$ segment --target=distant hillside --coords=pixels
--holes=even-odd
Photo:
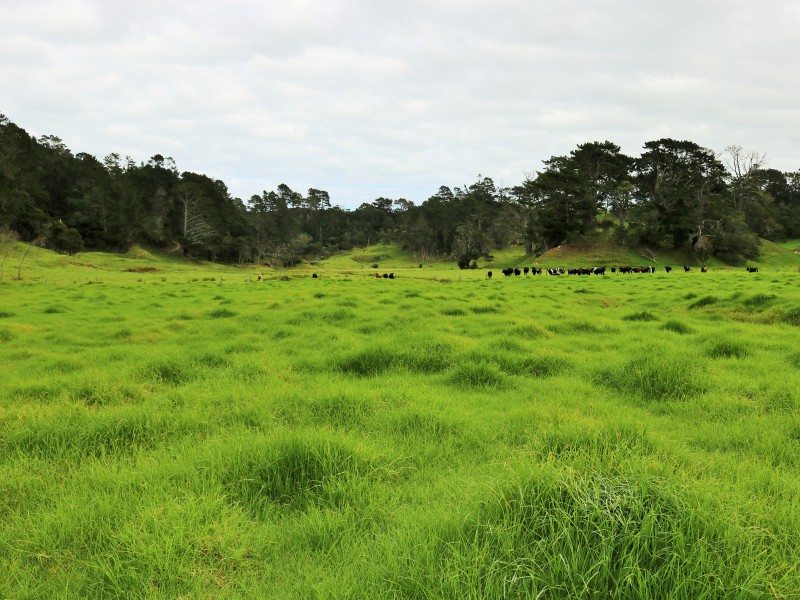
[[[228,265],[192,259],[155,249],[136,246],[124,253],[102,252],[82,252],[71,256],[18,242],[0,254],[3,281],[15,281],[20,274],[22,280],[95,281],[142,281],[179,276],[183,279],[233,277],[253,278],[260,274],[269,278],[283,275],[300,276],[314,272],[359,275],[388,271],[405,272],[423,276],[440,271],[459,271],[454,260],[439,259],[422,262],[416,256],[390,244],[379,244],[336,253],[328,258],[310,262],[303,262],[292,267],[274,269],[266,265]],[[512,247],[497,251],[492,260],[477,260],[478,269],[499,269],[519,266],[560,267],[614,266],[631,265],[680,266],[686,264],[693,266],[697,265],[683,253],[658,251],[654,256],[645,249],[637,250],[606,244],[583,246],[565,245],[552,249],[537,258],[526,256],[522,247]],[[800,239],[776,243],[763,240],[761,259],[747,263],[768,270],[800,270]],[[716,269],[736,269],[743,265],[733,265],[711,258],[706,265]]]

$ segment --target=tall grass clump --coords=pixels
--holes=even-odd
[[[708,295],[702,297],[689,305],[690,309],[702,308],[714,304],[718,302],[718,298],[712,295]]]
[[[370,377],[379,375],[389,370],[399,362],[397,353],[388,350],[382,347],[371,347],[359,351],[336,361],[335,365],[337,369],[346,374],[354,375],[362,377]]]
[[[309,433],[296,435],[285,434],[271,440],[258,436],[249,436],[233,440],[220,449],[221,455],[215,457],[209,468],[219,471],[220,480],[231,501],[244,507],[259,517],[265,517],[276,509],[285,508],[303,510],[311,506],[323,506],[334,509],[350,504],[359,504],[358,480],[375,471],[377,467],[369,459],[362,456],[346,441],[329,436]]]
[[[697,365],[697,359],[693,359],[690,355],[667,352],[657,348],[653,348],[617,367],[603,369],[595,375],[594,381],[606,387],[625,393],[637,396],[647,402],[658,402],[687,399],[704,391],[705,386]]]
[[[545,465],[530,476],[502,487],[461,525],[454,522],[439,524],[426,542],[418,543],[403,558],[402,567],[385,577],[395,597],[434,598],[577,598],[646,599],[740,597],[767,597],[770,593],[767,559],[760,556],[757,544],[749,542],[748,535],[721,521],[679,485],[665,479],[643,474],[624,475]]]
[[[777,298],[776,294],[762,293],[758,293],[744,300],[742,304],[750,308],[759,308],[765,306],[769,304]]]
[[[503,354],[496,355],[494,362],[498,365],[503,372],[513,375],[541,378],[554,376],[564,372],[572,367],[573,363],[567,359],[558,355],[547,353],[538,353],[530,356],[517,357],[513,357]]]
[[[682,335],[693,333],[693,329],[688,326],[682,322],[675,320],[670,320],[665,322],[661,328],[661,329],[669,331]]]
[[[186,384],[198,378],[199,374],[197,366],[184,359],[172,358],[163,358],[165,359],[154,360],[141,367],[138,371],[140,379],[152,383],[171,386],[177,386]]]
[[[648,322],[657,320],[657,317],[649,311],[643,311],[629,314],[623,316],[622,320],[628,321],[641,322]]]
[[[747,346],[740,342],[732,340],[719,340],[711,343],[706,349],[706,353],[709,357],[717,359],[720,358],[745,358],[749,356],[750,352]]]
[[[335,369],[344,373],[364,377],[375,376],[393,370],[404,370],[416,373],[428,374],[442,372],[453,364],[453,350],[448,344],[432,340],[413,339],[405,344],[394,344],[391,349],[380,346],[375,346],[367,348],[346,356],[335,361]]]
[[[784,312],[782,319],[782,321],[790,325],[795,326],[800,326],[800,307],[794,307]]]
[[[506,386],[506,380],[501,370],[494,364],[486,362],[479,362],[463,361],[454,368],[449,377],[450,384],[460,389],[465,390],[485,389],[494,388],[498,389]]]

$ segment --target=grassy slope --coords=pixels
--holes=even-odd
[[[181,256],[136,246],[126,253],[83,252],[72,257],[31,246],[22,264],[22,278],[29,280],[70,281],[77,283],[92,281],[129,281],[132,276],[142,282],[179,279],[233,277],[243,280],[253,278],[259,273],[268,278],[283,276],[307,276],[314,272],[340,276],[372,277],[376,273],[392,272],[418,278],[446,277],[469,278],[469,273],[459,271],[452,261],[437,261],[423,264],[421,269],[417,258],[392,245],[379,244],[336,254],[315,264],[305,263],[289,269],[274,270],[264,265],[228,266],[202,261],[187,260]],[[638,265],[673,266],[691,264],[682,253],[665,251],[657,253],[655,262],[646,259],[634,250],[607,244],[597,244],[590,247],[575,247],[565,246],[553,249],[536,259],[526,256],[522,248],[514,247],[495,251],[493,261],[478,261],[481,269],[499,269],[518,266],[563,267]],[[800,239],[777,244],[764,240],[762,247],[762,258],[749,264],[772,270],[794,269],[800,267]],[[19,243],[5,261],[3,274],[6,281],[15,278],[25,245]],[[707,263],[713,269],[740,269],[713,259]],[[379,265],[377,269],[372,268],[373,263]]]

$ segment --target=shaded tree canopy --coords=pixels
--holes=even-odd
[[[533,256],[559,244],[601,240],[684,250],[702,260],[713,254],[730,262],[758,256],[759,237],[774,240],[800,236],[800,172],[783,172],[767,167],[763,155],[730,145],[721,156],[690,141],[666,139],[645,142],[640,157],[628,157],[611,141],[581,143],[567,155],[550,157],[518,185],[502,189],[489,177],[478,175],[474,183],[458,186],[442,186],[419,206],[405,199],[378,198],[349,211],[335,205],[327,192],[313,187],[302,193],[282,183],[274,190],[252,195],[247,202],[232,197],[224,182],[196,173],[179,171],[175,159],[156,154],[141,164],[113,152],[101,160],[83,152],[75,154],[55,134],[35,138],[0,114],[0,228],[13,232],[23,241],[40,243],[60,252],[72,253],[87,249],[123,249],[137,243],[181,251],[188,256],[232,262],[266,262],[287,265],[336,251],[381,242],[396,243],[420,261],[449,256],[463,266],[500,248],[521,243]]]

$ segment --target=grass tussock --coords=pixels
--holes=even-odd
[[[647,402],[660,402],[686,399],[703,392],[706,388],[702,374],[698,367],[697,360],[688,355],[662,351],[658,349],[652,349],[618,367],[602,369],[595,377],[594,382],[616,391],[637,396]]]
[[[713,359],[728,358],[733,358],[740,359],[747,358],[750,354],[750,350],[744,343],[731,340],[717,340],[710,344],[706,349],[706,354]]]
[[[800,307],[795,307],[785,311],[782,318],[783,322],[793,326],[800,327]]]
[[[694,332],[694,330],[683,322],[675,320],[670,320],[665,322],[661,329],[673,332],[682,335],[690,334]]]
[[[642,311],[634,313],[628,314],[623,316],[622,320],[628,321],[639,322],[649,322],[659,320],[656,316],[649,311]]]
[[[226,308],[220,308],[210,311],[208,314],[209,317],[215,319],[230,318],[235,316],[238,314],[234,311],[230,310]]]
[[[714,304],[718,302],[718,298],[712,295],[706,295],[694,302],[689,305],[688,309],[694,309],[706,307]]]
[[[758,293],[744,300],[742,303],[746,307],[755,309],[767,306],[777,299],[777,295],[769,293]]]
[[[197,366],[184,359],[169,358],[153,361],[143,366],[139,370],[139,378],[143,381],[160,385],[173,386],[178,386],[186,384],[197,379],[200,375],[200,371]]]
[[[522,339],[532,340],[547,337],[548,333],[535,325],[524,325],[514,328],[511,332],[511,334]]]
[[[448,378],[449,383],[459,389],[467,391],[472,390],[497,389],[502,389],[508,385],[507,379],[497,365],[485,362],[470,362],[462,362],[455,367]]]
[[[419,340],[388,348],[377,346],[364,349],[336,360],[334,368],[344,373],[361,377],[373,377],[392,371],[406,371],[414,373],[430,374],[444,371],[453,364],[453,350],[449,345],[431,340]]]
[[[67,312],[67,309],[65,307],[58,305],[52,305],[47,307],[43,310],[43,314],[62,314]]]
[[[299,436],[282,436],[277,439],[250,438],[222,451],[222,455],[215,458],[214,468],[220,470],[220,480],[231,502],[243,507],[258,517],[265,518],[277,508],[305,510],[312,506],[341,509],[349,505],[361,506],[359,495],[360,481],[376,471],[377,465],[343,440],[309,434]]]
[[[13,430],[5,439],[2,446],[5,455],[23,454],[41,459],[100,457],[130,455],[153,447],[159,441],[179,433],[162,422],[149,416],[139,409],[127,409],[101,415],[93,415],[80,411],[63,414],[57,419],[42,418],[30,421],[26,426]]]
[[[460,598],[464,597],[501,598],[696,598],[725,596],[725,590],[738,590],[742,597],[767,596],[770,592],[767,561],[759,556],[759,549],[742,530],[734,537],[685,489],[664,479],[647,475],[626,475],[546,466],[502,488],[462,525],[450,522],[437,525],[427,543],[414,545],[414,552],[404,557],[403,568],[386,577],[395,597]]]

